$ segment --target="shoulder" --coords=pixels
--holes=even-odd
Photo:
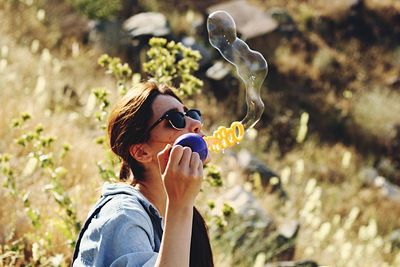
[[[100,211],[97,217],[99,218],[102,217],[108,221],[107,223],[127,223],[133,225],[138,225],[149,231],[152,227],[151,219],[143,204],[143,200],[140,195],[122,194],[123,193],[111,196],[111,200],[108,201]]]
[[[117,259],[126,255],[135,254],[137,258],[139,256],[134,253],[145,252],[153,253],[155,248],[154,237],[154,231],[150,217],[142,203],[141,194],[136,194],[114,193],[106,195],[97,203],[96,207],[101,207],[100,212],[93,218],[84,234],[80,247],[80,260],[88,263],[93,266],[101,265],[108,266]],[[104,207],[100,204],[106,201]]]

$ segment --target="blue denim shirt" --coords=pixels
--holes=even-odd
[[[136,189],[130,185],[122,184],[107,184],[102,187],[102,196],[90,213],[89,216],[101,205],[108,201],[93,218],[90,222],[87,229],[83,234],[76,259],[72,266],[95,266],[99,267],[104,266],[129,266],[133,267],[140,266],[154,266],[156,262],[161,241],[162,235],[162,219],[154,206]]]

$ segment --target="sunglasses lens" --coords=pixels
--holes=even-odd
[[[186,113],[186,115],[195,120],[197,120],[201,122],[202,120],[200,111],[193,109],[189,110]]]
[[[174,112],[169,114],[168,115],[168,119],[174,128],[181,129],[185,128],[186,124],[184,115],[180,112]]]

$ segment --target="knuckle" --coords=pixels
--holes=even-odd
[[[190,154],[192,151],[190,147],[183,147],[183,153],[188,154]]]
[[[200,158],[200,157],[199,153],[195,152],[192,152],[192,156],[195,160],[199,160]]]
[[[183,147],[179,145],[175,145],[172,149],[171,153],[174,153],[175,154],[182,151],[183,149]]]

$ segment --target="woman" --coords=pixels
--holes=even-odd
[[[103,185],[102,197],[91,211],[78,239],[74,253],[73,266],[213,266],[212,252],[204,220],[194,207],[194,201],[200,190],[203,177],[203,163],[200,159],[198,153],[192,152],[190,148],[172,145],[176,138],[185,133],[196,133],[203,136],[201,129],[202,125],[200,112],[194,109],[188,110],[170,88],[147,82],[137,86],[123,98],[111,113],[108,126],[109,140],[112,151],[122,159],[120,175],[121,183]]]

